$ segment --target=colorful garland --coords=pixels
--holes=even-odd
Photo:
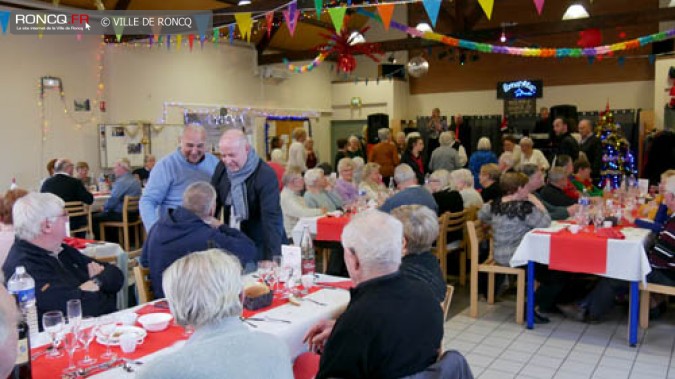
[[[304,73],[313,70],[317,66],[321,64],[329,54],[327,53],[321,53],[315,58],[314,58],[312,62],[306,65],[301,66],[297,66],[293,64],[291,64],[289,60],[284,57],[283,62],[286,66],[288,70],[297,73]]]

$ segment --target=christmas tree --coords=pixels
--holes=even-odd
[[[614,122],[613,115],[609,108],[608,103],[606,110],[600,114],[600,118],[596,127],[596,135],[600,138],[602,146],[602,154],[601,179],[599,186],[604,187],[608,180],[612,189],[616,189],[621,186],[623,178],[628,178],[633,177],[637,174],[634,156],[630,150],[630,144],[626,138],[620,126]]]

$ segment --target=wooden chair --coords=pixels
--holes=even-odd
[[[154,295],[152,292],[149,278],[148,280],[149,273],[149,269],[139,266],[134,266],[133,270],[136,286],[138,294],[138,303],[141,304],[154,300]]]
[[[445,297],[441,305],[443,312],[443,320],[446,322],[449,311],[452,299],[454,292],[454,286],[450,285],[447,285],[447,288]]]
[[[478,276],[479,272],[484,272],[488,273],[488,289],[487,300],[488,304],[494,304],[495,280],[495,273],[516,275],[517,281],[516,316],[515,315],[516,323],[523,324],[524,318],[525,292],[525,270],[520,268],[514,268],[498,265],[493,258],[493,254],[492,239],[484,233],[482,227],[478,226],[475,221],[467,221],[467,232],[469,239],[469,244],[471,255],[470,303],[470,315],[474,318],[478,318]],[[481,263],[479,261],[479,242],[483,239],[489,239],[490,243],[490,252],[487,260]]]
[[[67,213],[69,220],[73,217],[79,217],[83,216],[87,218],[87,224],[79,228],[70,230],[70,235],[72,236],[78,232],[84,232],[88,234],[92,234],[92,219],[90,210],[88,205],[80,201],[65,202],[65,209]]]
[[[112,227],[122,229],[122,238],[120,242],[126,252],[131,251],[129,229],[133,227],[134,231],[135,240],[138,246],[142,246],[141,236],[143,235],[143,229],[139,211],[139,201],[140,197],[125,196],[122,211],[122,221],[107,221],[101,222],[99,226],[100,232],[100,238],[105,241],[105,227]],[[138,216],[137,220],[130,220],[130,213]]]
[[[436,255],[439,260],[443,275],[447,275],[447,254],[452,252],[459,251],[460,255],[459,262],[460,262],[459,273],[459,284],[463,286],[466,284],[466,260],[465,225],[467,212],[464,210],[462,211],[453,213],[447,212],[439,217],[439,235],[436,244]],[[460,232],[461,230],[463,238],[448,244],[447,239],[447,233]]]
[[[645,284],[641,283],[640,286],[640,305],[639,318],[640,328],[647,329],[649,325],[650,297],[650,293],[654,292],[655,293],[662,294],[670,296],[675,296],[675,287],[650,283]]]

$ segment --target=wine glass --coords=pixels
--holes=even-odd
[[[110,359],[116,358],[116,356],[110,349],[111,342],[111,338],[115,331],[117,327],[115,318],[109,315],[105,315],[100,317],[98,322],[99,328],[99,332],[104,339],[106,347],[106,352],[100,356],[101,358]]]
[[[73,360],[73,356],[76,349],[78,345],[78,329],[74,325],[72,326],[69,325],[64,331],[62,339],[63,337],[64,346],[68,354],[69,358],[69,362],[68,366],[63,370],[63,374],[72,372],[76,370],[76,367]]]
[[[67,313],[68,323],[71,327],[75,329],[79,328],[81,322],[82,316],[82,310],[81,301],[78,299],[67,300]]]
[[[95,336],[98,330],[97,320],[92,317],[84,317],[81,321],[79,331],[79,338],[80,342],[84,345],[85,353],[85,357],[78,362],[82,365],[90,365],[96,362],[97,360],[89,356],[89,347]]]
[[[259,261],[257,265],[258,270],[258,274],[263,283],[267,285],[270,285],[269,281],[270,279],[270,275],[273,269],[273,263],[269,261]]]
[[[56,359],[64,354],[58,350],[60,342],[61,335],[60,334],[64,326],[64,319],[62,311],[49,311],[44,314],[42,320],[43,325],[43,329],[49,334],[51,341],[52,345],[51,350],[47,355],[47,359]]]

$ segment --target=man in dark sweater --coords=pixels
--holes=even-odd
[[[570,197],[565,193],[564,189],[568,181],[568,176],[564,168],[560,167],[554,167],[549,171],[548,184],[541,189],[540,193],[543,200],[548,203],[554,206],[559,206],[568,207],[575,204],[576,200]]]
[[[193,252],[205,250],[211,248],[218,248],[234,255],[239,259],[242,267],[246,267],[247,263],[254,263],[257,254],[255,245],[248,237],[238,230],[234,229],[222,224],[213,217],[216,203],[216,192],[209,183],[201,181],[188,186],[183,196],[182,204],[172,212],[164,214],[156,224],[151,228],[143,248],[141,262],[143,266],[150,268],[150,276],[155,297],[159,298],[164,296],[162,285],[162,274],[173,262]]]
[[[54,170],[54,175],[46,180],[42,185],[40,192],[52,193],[61,198],[65,202],[80,201],[91,206],[94,200],[93,196],[85,187],[82,181],[73,177],[73,173],[74,165],[69,159],[60,159],[55,163]],[[70,218],[70,229],[73,230],[81,227],[87,224],[87,216],[79,216]],[[77,237],[85,237],[83,234]]]
[[[304,337],[311,350],[322,352],[317,378],[398,378],[422,371],[437,360],[443,332],[441,307],[425,284],[407,279],[398,271],[401,259],[403,228],[399,221],[381,211],[371,210],[355,216],[345,228],[342,237],[345,261],[351,278],[356,287],[351,290],[351,299],[345,311],[337,320],[323,321],[312,327]]]
[[[394,174],[394,179],[397,184],[399,192],[387,199],[380,208],[381,211],[389,213],[392,210],[403,205],[411,205],[416,204],[426,206],[437,213],[438,209],[438,205],[429,191],[423,187],[417,184],[416,174],[408,164],[402,163],[396,167]]]
[[[602,147],[600,139],[595,135],[592,124],[590,120],[585,119],[580,121],[578,127],[581,138],[580,145],[580,150],[586,155],[587,159],[591,166],[591,176],[596,183],[600,176],[600,171],[602,163]]]
[[[569,155],[574,162],[578,158],[580,149],[579,143],[571,134],[569,121],[565,118],[559,117],[554,120],[553,127],[556,137],[558,141],[556,155],[564,154]]]
[[[115,266],[95,261],[69,246],[62,243],[65,236],[67,219],[63,200],[52,194],[42,193],[30,193],[13,204],[13,219],[16,239],[2,268],[6,281],[12,276],[18,266],[23,266],[28,274],[35,280],[35,291],[39,320],[46,311],[60,310],[66,315],[66,301],[73,299],[81,299],[83,316],[97,316],[116,311],[116,294],[124,284],[123,273]]]

